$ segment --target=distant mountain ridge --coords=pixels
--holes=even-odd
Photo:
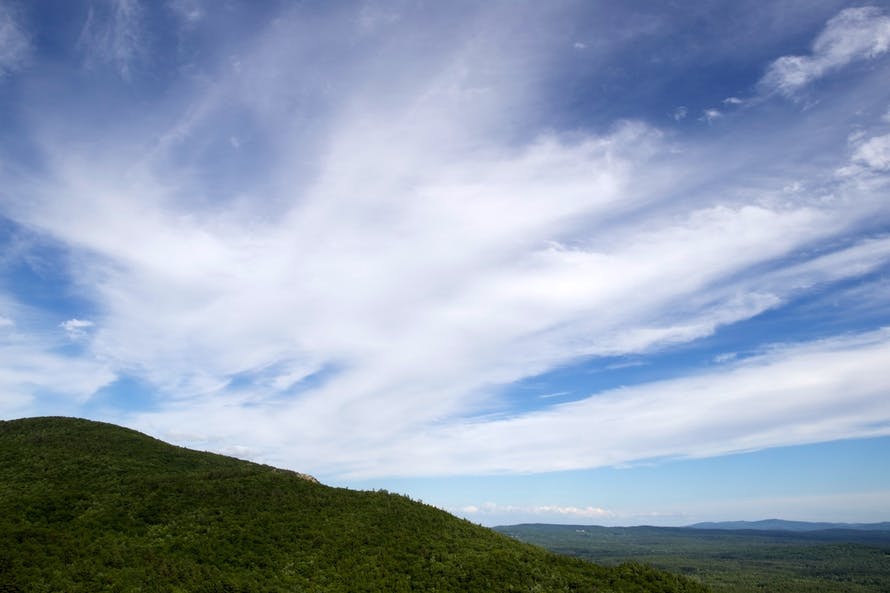
[[[748,521],[701,522],[686,527],[693,529],[730,530],[751,530],[804,532],[839,529],[848,530],[873,531],[890,531],[890,522],[866,523],[840,523],[793,521],[777,519],[765,519],[767,520]]]

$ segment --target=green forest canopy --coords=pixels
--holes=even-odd
[[[470,591],[526,591],[699,593],[708,590],[696,581],[634,563],[609,568],[551,553],[457,518],[441,510],[386,491],[362,492],[325,486],[296,473],[213,454],[176,447],[131,430],[112,425],[71,418],[36,418],[0,422],[0,592],[93,592],[97,591],[230,592],[341,591],[345,592]]]

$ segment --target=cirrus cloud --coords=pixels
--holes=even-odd
[[[26,61],[31,51],[31,44],[29,36],[11,5],[5,2],[0,2],[0,81],[6,75],[15,71],[22,67]]]
[[[755,358],[743,356],[683,372],[684,377],[618,389],[576,389],[589,396],[577,401],[535,397],[537,408],[512,402],[509,387],[539,375],[602,357],[647,356],[694,344],[841,284],[864,283],[879,303],[882,286],[869,282],[890,264],[882,144],[872,139],[850,153],[836,111],[813,109],[806,121],[778,122],[753,103],[688,137],[638,117],[561,127],[539,115],[548,100],[547,77],[569,40],[526,33],[563,25],[546,7],[489,5],[461,15],[408,9],[395,17],[292,6],[212,59],[164,76],[163,101],[147,101],[133,117],[78,120],[40,96],[21,122],[30,144],[16,167],[0,168],[2,214],[14,223],[60,247],[49,269],[64,305],[31,294],[74,341],[28,346],[49,369],[72,368],[75,400],[85,401],[117,377],[133,377],[159,393],[151,412],[122,406],[112,419],[182,442],[199,433],[201,445],[328,476],[535,472],[626,463],[657,457],[709,455],[818,440],[886,434],[880,361],[887,353],[886,333],[854,328],[833,340],[809,341],[763,350],[776,336],[760,336]],[[110,3],[85,26],[80,46],[92,57],[119,69],[111,90],[123,94],[136,77],[145,3]],[[830,20],[805,62],[807,81],[857,59],[879,54],[883,16],[873,9],[857,9]],[[21,379],[9,380],[26,399],[57,388],[20,354]],[[0,295],[40,283],[42,274],[16,271]],[[871,175],[835,175],[850,160]],[[845,41],[853,31],[870,30],[870,45]],[[207,14],[180,32],[214,26]],[[572,58],[601,59],[599,45]],[[173,2],[174,17],[191,19],[179,9],[199,5]]]
[[[803,56],[783,56],[772,63],[759,84],[765,89],[778,92],[787,96],[792,96],[813,81],[856,61],[875,58],[887,52],[890,47],[890,18],[877,7],[867,6],[846,9],[830,20],[813,44],[811,54]]]

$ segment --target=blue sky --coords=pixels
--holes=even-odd
[[[119,423],[176,443],[312,473],[328,484],[403,492],[484,524],[539,522],[682,525],[702,520],[779,518],[865,522],[890,518],[890,4],[820,1],[656,3],[646,2],[243,2],[106,0],[67,2],[0,0],[0,418],[68,414]]]

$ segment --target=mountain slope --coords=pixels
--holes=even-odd
[[[385,492],[359,492],[324,486],[295,473],[212,454],[175,447],[130,430],[106,424],[67,418],[37,418],[0,422],[0,591],[194,591],[198,592],[311,591],[625,591],[698,592],[706,589],[693,581],[634,564],[606,568],[549,553],[456,518],[440,510]]]

